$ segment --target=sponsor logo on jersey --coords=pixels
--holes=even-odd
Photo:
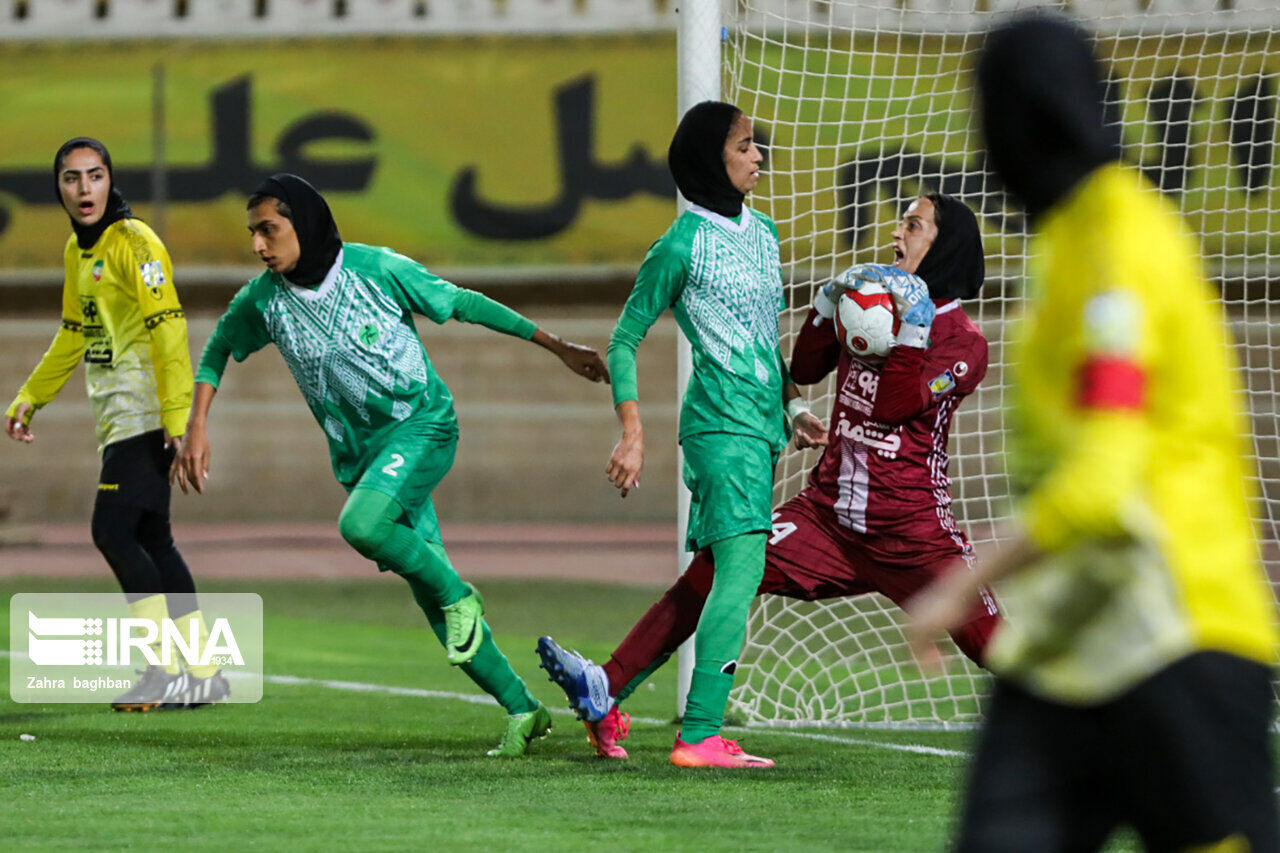
[[[952,370],[947,370],[931,381],[929,386],[933,396],[938,397],[950,390],[955,386],[955,378]]]
[[[367,346],[372,346],[379,340],[379,330],[377,325],[373,323],[367,323],[359,330],[358,335],[360,342]]]
[[[97,260],[93,265],[91,271],[92,278],[95,283],[100,282],[104,271],[104,262],[101,260]]]
[[[157,299],[161,299],[160,287],[166,282],[161,262],[156,259],[148,262],[141,264],[139,268],[143,281],[150,291],[152,296]]]
[[[957,361],[953,367],[953,370],[955,377],[960,378],[966,376],[969,370],[969,365],[964,361]]]
[[[846,438],[874,450],[880,455],[889,459],[896,458],[901,448],[902,440],[896,428],[880,428],[874,423],[852,424],[842,412],[835,430],[837,437]]]

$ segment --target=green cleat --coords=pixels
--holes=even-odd
[[[483,598],[475,587],[468,583],[471,594],[450,605],[442,608],[446,622],[446,649],[448,661],[455,666],[467,663],[479,652],[483,639],[483,624],[482,617],[484,610]]]
[[[532,711],[509,716],[506,730],[498,746],[488,752],[488,756],[501,757],[518,757],[524,755],[530,743],[534,740],[545,736],[552,730],[552,721],[548,709],[539,702],[537,708]]]

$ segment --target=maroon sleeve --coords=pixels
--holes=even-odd
[[[814,384],[825,378],[839,363],[841,346],[835,334],[833,321],[822,317],[812,308],[800,329],[793,347],[790,371],[793,382],[802,385]]]
[[[987,342],[976,328],[960,329],[934,341],[925,350],[897,345],[891,350],[882,369],[871,418],[886,424],[898,426],[929,410],[942,398],[952,394],[967,395],[977,388],[987,370]]]

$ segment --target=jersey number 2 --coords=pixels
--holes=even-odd
[[[397,469],[403,465],[405,460],[403,456],[394,452],[392,455],[392,461],[382,468],[382,472],[393,477],[398,477]]]

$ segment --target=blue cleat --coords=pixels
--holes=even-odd
[[[564,690],[569,700],[570,706],[581,720],[591,723],[600,722],[614,705],[614,698],[610,696],[608,679],[602,667],[583,657],[577,652],[560,647],[552,638],[545,636],[539,639],[537,649],[540,659],[540,666],[547,672],[550,679]]]

